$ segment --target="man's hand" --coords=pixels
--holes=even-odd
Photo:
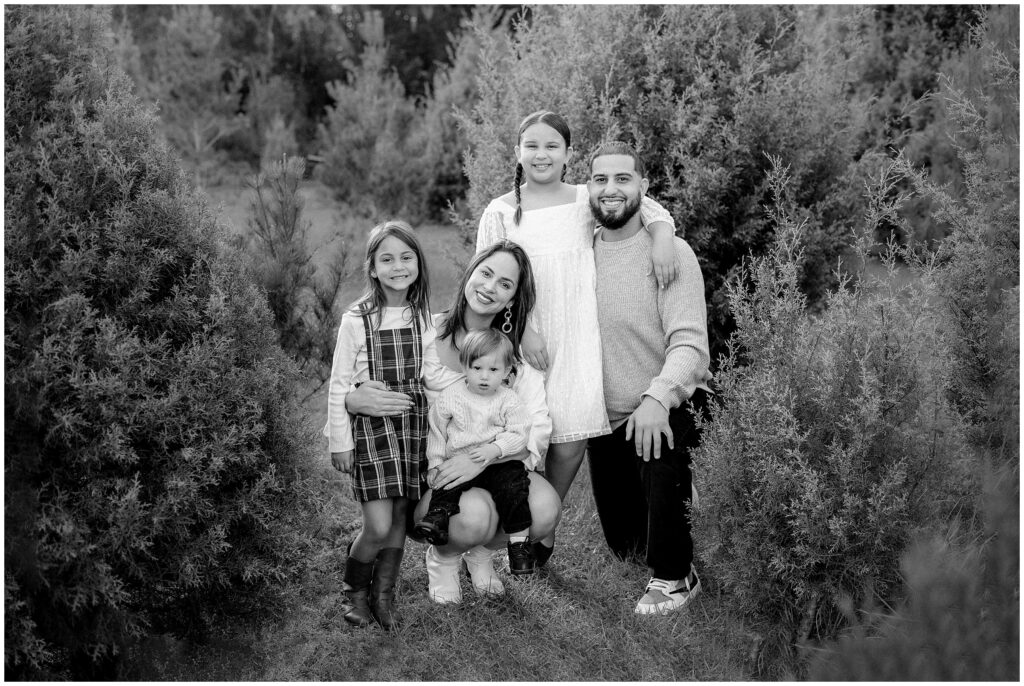
[[[354,462],[354,452],[352,449],[347,451],[331,453],[331,461],[334,468],[339,471],[350,475]]]
[[[468,453],[472,460],[477,463],[483,463],[488,461],[497,459],[501,457],[501,450],[496,444],[491,443],[476,447],[468,451]]]
[[[548,355],[545,342],[538,332],[534,331],[529,325],[526,325],[521,343],[521,348],[525,361],[539,371],[546,371],[549,361]]]
[[[674,448],[674,438],[668,420],[669,412],[660,402],[648,396],[644,396],[639,407],[630,416],[627,421],[625,436],[627,440],[633,437],[637,456],[642,456],[645,461],[649,461],[652,453],[655,460],[661,458],[661,435],[667,438],[669,448]]]

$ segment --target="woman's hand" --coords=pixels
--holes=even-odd
[[[474,478],[484,470],[488,463],[484,462],[475,462],[469,454],[464,453],[449,458],[438,467],[432,487],[437,490],[458,486]]]
[[[386,383],[379,381],[372,380],[363,383],[347,394],[345,402],[346,408],[351,414],[378,417],[399,415],[403,412],[412,408],[413,404],[412,398],[407,394],[386,390]]]
[[[549,362],[545,342],[539,333],[533,330],[534,329],[527,324],[521,343],[521,348],[525,361],[539,371],[546,371]]]

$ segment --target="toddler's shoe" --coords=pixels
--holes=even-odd
[[[636,614],[664,614],[681,609],[701,592],[701,581],[692,567],[690,573],[686,578],[677,580],[667,580],[652,578],[646,588],[645,594],[638,603],[635,609]]]
[[[502,581],[495,572],[493,564],[493,551],[480,544],[462,555],[473,584],[475,591],[479,594],[498,596],[503,595],[505,591]]]
[[[535,561],[531,544],[527,539],[526,541],[509,542],[507,547],[510,572],[514,575],[526,575],[535,573]]]
[[[422,537],[430,543],[437,546],[442,546],[448,543],[449,537],[448,531],[449,527],[449,515],[444,509],[431,509],[427,513],[415,526],[414,531],[416,535]]]

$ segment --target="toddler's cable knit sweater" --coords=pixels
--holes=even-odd
[[[486,397],[471,393],[464,381],[451,385],[442,391],[431,408],[428,416],[429,428],[426,452],[429,470],[437,467],[446,459],[480,445],[495,443],[499,448],[503,457],[525,449],[532,421],[514,391],[502,385],[492,396]]]
[[[680,267],[679,277],[665,289],[658,288],[650,263],[652,240],[647,231],[639,231],[635,236],[621,241],[604,241],[600,232],[595,239],[598,315],[602,347],[604,393],[610,423],[615,429],[639,406],[644,395],[651,396],[671,411],[691,397],[696,388],[708,389],[710,379],[704,284],[697,258],[687,243],[678,237],[674,239],[677,260]]]

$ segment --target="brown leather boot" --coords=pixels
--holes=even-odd
[[[398,624],[398,615],[394,605],[395,588],[400,574],[400,568],[404,552],[404,548],[383,548],[379,552],[375,562],[371,587],[371,598],[370,603],[373,615],[381,626],[386,630],[391,630]]]
[[[345,621],[358,626],[366,626],[372,623],[373,617],[369,604],[369,597],[370,587],[374,571],[374,562],[362,562],[352,557],[348,557],[346,564],[343,580],[349,608],[344,615]]]

